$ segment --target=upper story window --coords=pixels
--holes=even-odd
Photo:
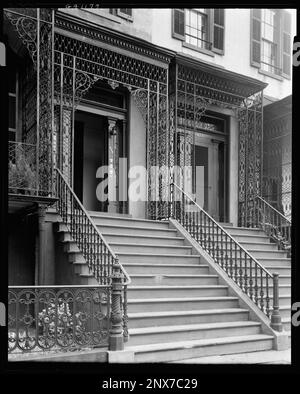
[[[260,71],[271,75],[280,76],[289,78],[291,74],[291,15],[287,12],[283,10],[267,9],[253,9],[251,12],[251,64],[260,69]]]
[[[132,21],[133,20],[132,9],[130,8],[110,8],[109,11],[110,14],[124,18],[124,19]]]
[[[172,36],[183,41],[183,45],[200,51],[205,53],[216,52],[220,54],[224,54],[224,9],[173,9],[173,24]]]

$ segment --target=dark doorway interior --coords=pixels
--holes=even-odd
[[[107,139],[108,127],[107,118],[104,116],[97,115],[81,111],[77,111],[75,119],[74,140],[74,189],[76,194],[87,210],[107,212],[107,202],[99,201],[96,194],[97,187],[101,179],[97,179],[96,174],[99,167],[108,165],[108,144]]]

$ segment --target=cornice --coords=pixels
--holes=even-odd
[[[150,44],[140,39],[119,33],[94,24],[88,21],[83,20],[73,16],[62,14],[58,12],[55,17],[55,26],[61,29],[76,33],[89,38],[95,40],[135,53],[148,57],[150,59],[155,59],[166,64],[170,64],[171,58],[175,55],[171,52]]]

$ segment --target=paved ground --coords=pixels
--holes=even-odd
[[[268,351],[246,353],[240,354],[236,354],[220,356],[212,356],[196,358],[173,362],[175,363],[188,364],[291,364],[291,349],[281,351],[276,351],[272,350]]]

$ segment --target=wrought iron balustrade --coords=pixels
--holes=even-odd
[[[169,206],[169,216],[178,221],[193,238],[214,260],[241,289],[261,310],[269,318],[271,318],[271,327],[278,330],[282,330],[281,320],[279,312],[278,274],[272,274],[266,269],[248,252],[221,226],[183,190],[173,182],[170,186],[171,202]],[[273,295],[271,293],[273,287]]]
[[[286,250],[289,254],[291,251],[291,221],[260,196],[257,196],[251,200],[249,204],[250,208],[249,213],[248,224],[247,222],[248,227],[254,227],[263,229],[266,233],[273,241],[277,243],[279,249]]]
[[[128,331],[127,324],[128,320],[127,313],[127,285],[132,281],[124,268],[120,263],[118,258],[112,250],[72,189],[59,169],[56,168],[56,195],[58,199],[57,204],[57,210],[67,227],[73,239],[82,253],[87,263],[89,270],[97,280],[99,284],[113,286],[117,281],[117,288],[119,285],[119,279],[121,279],[121,284],[122,288],[121,295],[121,303],[124,337],[125,341],[128,336]],[[113,313],[118,314],[119,312],[112,300],[112,307]]]
[[[51,351],[55,352],[66,350],[88,348],[107,345],[109,339],[110,319],[110,286],[9,286],[8,293],[8,352],[13,354],[23,352]]]

